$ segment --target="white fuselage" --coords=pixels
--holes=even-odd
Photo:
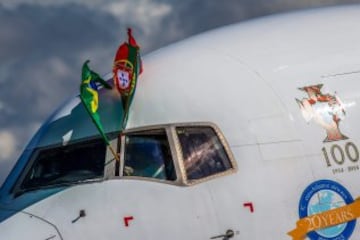
[[[215,124],[222,131],[235,160],[234,171],[193,183],[186,182],[186,172],[181,162],[177,167],[178,180],[174,182],[118,176],[113,175],[115,164],[106,166],[104,178],[96,182],[74,185],[52,194],[20,209],[10,209],[16,212],[0,223],[0,239],[12,240],[29,239],[82,239],[87,240],[150,239],[209,239],[233,230],[235,235],[230,239],[291,239],[288,233],[296,228],[296,223],[302,218],[335,209],[339,211],[307,220],[307,235],[297,239],[359,239],[360,227],[353,212],[338,209],[351,204],[360,194],[360,168],[359,160],[360,138],[360,53],[358,24],[360,20],[360,6],[351,6],[308,11],[269,17],[221,28],[172,45],[154,52],[144,59],[144,72],[140,77],[129,117],[128,129],[166,124],[209,122]],[[35,190],[16,197],[8,195],[0,210],[12,206],[10,202],[39,195],[42,190]],[[81,210],[85,210],[86,215],[76,220]],[[323,230],[324,226],[334,226],[331,230]],[[117,138],[111,142],[117,148]],[[111,154],[107,150],[107,159],[111,160]]]

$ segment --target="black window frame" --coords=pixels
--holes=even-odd
[[[20,176],[14,185],[11,191],[16,197],[22,194],[22,193],[35,191],[43,189],[49,189],[61,187],[77,185],[85,183],[103,181],[105,177],[106,167],[106,161],[108,157],[108,153],[106,145],[104,141],[101,137],[95,136],[97,137],[91,136],[93,137],[88,137],[84,139],[79,139],[64,146],[61,144],[56,144],[48,146],[33,149],[28,161],[21,173]],[[34,166],[37,163],[40,153],[54,149],[63,149],[67,147],[73,148],[77,145],[92,144],[96,143],[103,143],[104,145],[103,167],[101,176],[94,177],[61,183],[57,183],[45,185],[40,186],[36,187],[23,188],[22,186],[26,180],[27,177]]]

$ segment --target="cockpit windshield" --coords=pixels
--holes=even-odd
[[[140,132],[126,135],[125,141],[124,170],[124,176],[132,176],[145,177],[172,181],[176,179],[176,175],[173,161],[167,136],[163,129],[156,130]]]
[[[78,96],[74,96],[54,112],[41,127],[30,142],[21,156],[5,183],[1,190],[15,192],[22,189],[32,189],[37,187],[68,183],[101,177],[103,176],[106,148],[101,138],[97,129]],[[121,99],[115,90],[99,89],[99,104],[98,111],[104,131],[110,139],[115,139],[121,130],[121,120],[123,115]],[[112,81],[108,80],[108,84],[112,85]],[[104,79],[111,79],[110,75]]]
[[[191,185],[229,173],[230,174],[236,171],[236,164],[225,139],[220,130],[215,124],[207,123],[176,123],[145,127],[128,130],[122,133],[121,141],[122,149],[121,158],[123,161],[123,167],[122,176],[146,180],[158,180],[170,183]]]
[[[79,97],[75,96],[67,102],[50,116],[50,117],[43,125],[27,147],[27,149],[34,149],[59,144],[65,145],[74,141],[94,136],[98,136],[99,133],[86,110],[81,102]],[[103,128],[106,133],[113,132],[117,132],[121,131],[121,120],[123,117],[123,113],[121,99],[115,90],[100,89],[98,90],[99,96],[99,106],[97,111],[101,121]],[[112,86],[112,80],[107,82]]]
[[[183,124],[170,124],[132,129],[123,131],[120,135],[120,131],[107,134],[114,148],[119,150],[120,161],[115,161],[115,157],[110,154],[104,141],[98,133],[93,136],[74,140],[69,136],[63,136],[63,141],[44,146],[38,145],[26,156],[27,160],[11,190],[16,196],[28,191],[45,188],[70,185],[113,178],[125,178],[129,177],[144,180],[159,181],[177,184],[190,185],[228,173],[232,173],[237,169],[229,148],[220,131],[214,124],[204,123]],[[43,136],[51,136],[51,132],[46,132]],[[59,132],[55,131],[55,136]]]
[[[104,177],[103,176],[106,148],[105,142],[101,139],[97,139],[84,142],[72,144],[65,146],[47,148],[34,151],[33,156],[31,160],[32,164],[20,186],[20,190],[24,190],[44,187],[45,186],[50,186],[62,184],[70,184],[76,182]]]

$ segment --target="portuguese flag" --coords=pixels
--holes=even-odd
[[[135,39],[132,35],[131,29],[128,29],[128,42],[125,42],[120,45],[116,53],[113,66],[113,74],[114,84],[121,95],[122,100],[122,104],[124,112],[123,127],[125,127],[128,115],[128,112],[135,92],[137,81],[138,75],[140,75],[142,71],[142,64],[140,56],[140,48],[137,43]]]

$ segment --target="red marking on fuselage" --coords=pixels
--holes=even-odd
[[[245,207],[249,207],[251,213],[255,212],[254,211],[253,203],[249,202],[245,203],[242,205]]]
[[[129,222],[133,220],[134,219],[133,216],[127,216],[129,217],[124,217],[124,221],[125,227],[129,227]]]

